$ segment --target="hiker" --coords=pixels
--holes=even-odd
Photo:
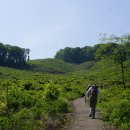
[[[86,93],[84,99],[85,97],[85,104],[86,102],[86,96],[89,95],[90,97],[90,113],[89,117],[95,118],[95,111],[97,100],[98,94],[100,93],[96,85],[94,84],[95,85],[91,85],[91,86]],[[100,97],[101,99],[101,96]]]

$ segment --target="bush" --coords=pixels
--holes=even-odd
[[[12,121],[10,128],[13,128],[15,130],[19,130],[17,129],[23,130],[27,130],[25,129],[32,130],[33,130],[34,126],[33,122],[34,120],[34,114],[32,113],[33,112],[28,109],[24,108],[25,109],[21,109],[20,111],[13,115],[13,117],[11,117],[11,121]]]
[[[129,90],[125,90],[118,88],[114,87],[112,88],[106,89],[102,91],[102,98],[103,96],[102,100],[103,100],[101,104],[99,106],[100,108],[103,112],[103,117],[104,119],[109,121],[122,130],[127,130],[129,129],[130,115],[130,106],[129,93],[128,95]]]
[[[58,88],[53,84],[55,83],[51,82],[46,84],[45,85],[44,97],[47,102],[48,101],[53,100],[54,102],[54,100],[58,99],[59,93],[60,95]]]
[[[0,117],[0,130],[7,130],[8,129],[10,124],[9,119],[8,117]]]

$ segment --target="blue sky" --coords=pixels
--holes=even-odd
[[[100,33],[104,33],[113,34],[120,36],[127,33],[130,33],[130,14],[129,16],[130,8],[130,0],[0,0],[0,42],[25,48],[31,48],[30,57],[32,59],[36,59],[53,58],[57,51],[62,48],[69,47],[77,47],[92,46],[100,42]]]

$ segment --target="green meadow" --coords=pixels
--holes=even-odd
[[[103,119],[125,130],[129,128],[130,114],[130,78],[130,60],[125,63],[127,71],[125,72],[127,78],[126,87],[127,88],[123,88],[121,80],[120,66],[114,64],[112,60],[103,60],[97,63],[93,62],[88,62],[78,65],[71,64],[67,64],[62,61],[53,59],[47,59],[45,60],[36,60],[28,62],[33,66],[33,70],[23,70],[6,67],[0,67],[0,114],[0,127],[2,130],[6,129],[23,130],[27,129],[34,130],[39,128],[44,129],[51,129],[56,128],[60,125],[63,124],[66,118],[65,115],[73,111],[71,106],[70,101],[79,97],[83,97],[86,91],[87,87],[87,83],[96,83],[100,87],[102,83],[102,88],[100,88],[102,95],[102,102],[98,104],[98,108],[101,111]]]

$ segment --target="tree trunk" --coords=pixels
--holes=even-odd
[[[124,70],[124,65],[122,60],[121,64],[121,68],[122,76],[122,80],[124,88],[126,88],[125,83]]]

